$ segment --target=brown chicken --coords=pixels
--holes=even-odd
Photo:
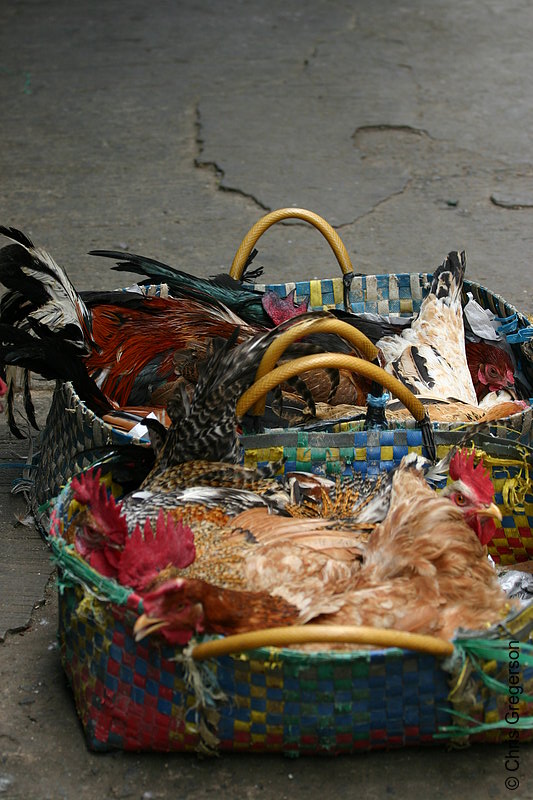
[[[502,516],[493,502],[491,481],[480,464],[474,469],[473,460],[460,453],[452,469],[457,478],[440,496],[428,486],[421,471],[411,466],[396,470],[393,477],[389,511],[384,520],[375,527],[366,545],[361,542],[362,566],[340,580],[337,572],[333,581],[325,579],[332,566],[338,571],[342,558],[329,558],[324,570],[309,574],[309,561],[296,561],[294,546],[264,546],[249,561],[244,555],[247,586],[273,593],[273,585],[279,580],[275,593],[303,610],[304,605],[297,593],[314,578],[321,605],[327,596],[335,607],[325,613],[314,605],[299,615],[299,621],[312,621],[319,624],[368,625],[438,635],[450,639],[457,628],[477,629],[501,619],[512,606],[500,589],[495,571],[486,558],[482,542],[495,532],[493,519]],[[139,639],[156,629],[170,642],[183,635],[183,607],[190,603],[203,608],[202,629],[213,632],[204,600],[212,590],[203,583],[177,582],[161,574],[156,589],[144,596],[144,615],[136,622],[135,631]],[[238,596],[217,593],[229,623],[226,633],[253,629],[252,625],[240,617],[231,618],[231,608],[239,609]],[[264,531],[268,541],[265,525],[253,525],[254,516],[260,523],[268,512],[260,508],[253,508],[233,520],[234,527],[247,520],[249,533]],[[213,556],[204,555],[206,564],[219,565],[218,543]],[[179,573],[183,577],[199,577],[193,564]],[[255,605],[264,605],[267,618],[268,598],[260,594],[255,599]],[[306,520],[279,520],[281,538],[285,525]],[[271,519],[271,540],[275,537],[278,520]],[[281,584],[292,575],[298,586]],[[202,579],[213,582],[213,573],[203,573]],[[282,624],[274,613],[269,626]],[[242,544],[235,553],[242,558]],[[288,559],[292,565],[287,573]]]
[[[509,355],[503,348],[480,341],[476,342],[466,341],[466,348],[467,360],[478,402],[482,401],[489,393],[507,390],[511,392],[513,397],[515,388],[514,365]]]
[[[486,557],[482,543],[489,534],[483,527],[486,523],[494,534],[494,519],[502,516],[491,500],[490,480],[483,481],[481,473],[472,469],[473,464],[460,453],[460,465],[464,470],[453,484],[440,496],[430,489],[416,470],[398,470],[393,479],[390,509],[384,521],[374,529],[365,550],[363,565],[351,590],[346,593],[343,607],[333,615],[321,616],[313,621],[325,624],[345,624],[368,625],[422,633],[430,633],[450,639],[457,628],[476,629],[500,620],[510,608],[510,604],[499,586],[496,573]]]

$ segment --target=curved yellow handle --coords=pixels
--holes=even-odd
[[[353,267],[345,246],[337,233],[328,222],[317,214],[308,210],[300,208],[281,208],[268,213],[256,222],[243,239],[234,257],[230,270],[230,276],[238,280],[242,278],[245,266],[256,242],[265,231],[272,225],[281,220],[293,218],[301,219],[310,223],[320,231],[329,243],[337,259],[343,274],[348,275],[353,273]]]
[[[321,643],[325,642],[362,644],[380,647],[397,647],[442,657],[450,656],[455,648],[450,641],[433,636],[362,626],[333,626],[308,624],[308,625],[273,628],[228,636],[220,639],[211,640],[200,644],[193,648],[192,653],[193,659],[202,660],[219,656],[267,646],[280,647],[287,647],[294,644]]]
[[[237,404],[236,409],[237,417],[241,417],[261,398],[274,387],[299,374],[308,370],[331,367],[356,372],[386,388],[405,405],[417,422],[422,422],[425,417],[425,408],[421,401],[416,397],[398,380],[377,365],[356,357],[337,353],[325,353],[302,357],[283,364],[262,377],[257,381],[242,395]]]
[[[332,317],[328,318],[308,319],[296,323],[272,342],[264,354],[262,358],[255,376],[255,382],[274,369],[280,357],[291,344],[305,336],[317,333],[330,333],[335,334],[351,342],[367,359],[374,361],[379,353],[378,348],[361,331],[347,323]],[[253,414],[262,415],[265,409],[265,397],[254,405]]]

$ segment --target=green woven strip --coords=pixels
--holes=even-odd
[[[504,718],[492,723],[482,723],[466,714],[446,708],[439,709],[471,723],[469,726],[453,725],[439,727],[439,732],[432,735],[434,739],[448,738],[455,735],[464,736],[494,730],[506,728],[510,729],[533,730],[533,717],[520,717],[516,722],[508,723]]]
[[[483,669],[478,659],[481,658],[488,661],[495,661],[501,663],[509,660],[509,641],[481,639],[464,640],[453,641],[457,652],[462,653],[464,657],[468,657],[475,669],[477,674],[485,685],[494,692],[500,694],[508,694],[508,685],[488,675]],[[519,643],[521,667],[533,666],[533,646],[524,642]],[[533,702],[533,696],[522,692],[521,699],[526,701]]]
[[[81,584],[108,601],[116,605],[126,605],[130,596],[134,592],[131,588],[123,586],[111,579],[104,577],[89,566],[86,562],[75,556],[70,552],[69,545],[54,537],[50,537],[49,540],[55,561],[62,568],[62,574],[58,579],[58,586],[60,591],[73,583]]]
[[[495,660],[498,662],[506,662],[509,658],[509,644],[508,640],[496,639],[467,638],[463,639],[459,639],[453,641],[455,648],[468,655],[488,660]],[[525,666],[533,666],[533,645],[521,641],[519,642],[520,656],[520,662]]]

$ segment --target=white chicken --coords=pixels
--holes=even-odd
[[[429,293],[423,301],[419,313],[410,326],[404,329],[399,334],[382,337],[377,343],[381,352],[380,359],[385,370],[399,379],[415,394],[426,399],[461,401],[474,406],[478,405],[475,389],[467,362],[461,297],[466,261],[465,252],[449,252],[442,265],[435,271]]]

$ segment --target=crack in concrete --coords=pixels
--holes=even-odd
[[[225,172],[216,161],[203,159],[204,141],[202,134],[202,122],[200,109],[198,104],[195,108],[195,133],[194,140],[197,154],[194,158],[194,164],[197,169],[208,170],[213,176],[218,191],[235,194],[251,202],[264,213],[270,212],[272,208],[261,201],[258,196],[237,187],[223,184]],[[366,134],[389,132],[408,133],[433,143],[438,142],[426,129],[407,124],[378,123],[358,126],[351,135],[355,148],[364,149],[359,139]],[[407,178],[405,183],[402,187],[379,200],[370,208],[363,213],[348,221],[339,223],[332,226],[337,230],[343,230],[361,221],[375,213],[381,207],[412,189],[421,179],[421,175],[412,175]],[[295,220],[291,220],[290,224],[305,227],[306,223]],[[448,178],[463,177],[462,173],[447,175]],[[315,46],[310,58],[316,57],[317,47]],[[309,60],[305,59],[304,67],[308,66]],[[486,173],[492,173],[489,168]],[[289,223],[280,222],[284,225]]]
[[[364,125],[357,127],[351,137],[356,147],[357,147],[357,139],[360,134],[385,131],[402,132],[412,133],[412,134],[426,137],[433,142],[433,138],[427,130],[406,124],[391,124],[383,123],[381,124],[376,124]]]
[[[261,202],[258,197],[239,188],[221,184],[225,174],[223,169],[214,161],[209,161],[201,158],[204,148],[204,140],[202,134],[202,122],[200,109],[198,104],[195,108],[195,118],[194,122],[195,134],[194,138],[197,154],[194,159],[195,168],[209,170],[214,178],[217,190],[238,195],[253,202],[257,207],[266,213],[270,212],[272,208]],[[381,124],[362,126],[358,127],[351,136],[356,146],[356,139],[359,133],[386,130],[394,130],[411,132],[417,135],[431,137],[427,131],[406,125],[398,125]],[[343,229],[355,223],[376,211],[380,206],[409,189],[413,179],[409,178],[402,188],[379,201],[370,209],[363,214],[350,221],[332,226],[336,229]],[[291,220],[290,224],[305,227],[307,223],[296,220]]]
[[[224,170],[214,161],[203,160],[201,157],[204,147],[204,140],[202,137],[202,125],[200,108],[196,105],[196,115],[194,124],[195,128],[195,141],[197,153],[194,159],[194,164],[196,168],[210,171],[214,178],[217,189],[222,192],[233,193],[253,202],[259,208],[263,211],[268,212],[273,210],[261,202],[256,196],[236,187],[229,186],[222,183],[225,175]]]
[[[29,630],[33,627],[36,622],[36,615],[39,610],[45,606],[49,597],[49,593],[54,590],[57,577],[55,567],[50,574],[48,579],[44,585],[41,597],[34,601],[31,609],[26,620],[17,625],[4,629],[0,631],[0,644],[4,644],[11,637]]]
[[[357,223],[376,212],[380,207],[388,203],[393,199],[403,194],[410,189],[414,179],[409,178],[403,187],[397,191],[393,192],[386,197],[378,201],[367,211],[350,221],[333,226],[337,230],[345,229],[345,228]]]

